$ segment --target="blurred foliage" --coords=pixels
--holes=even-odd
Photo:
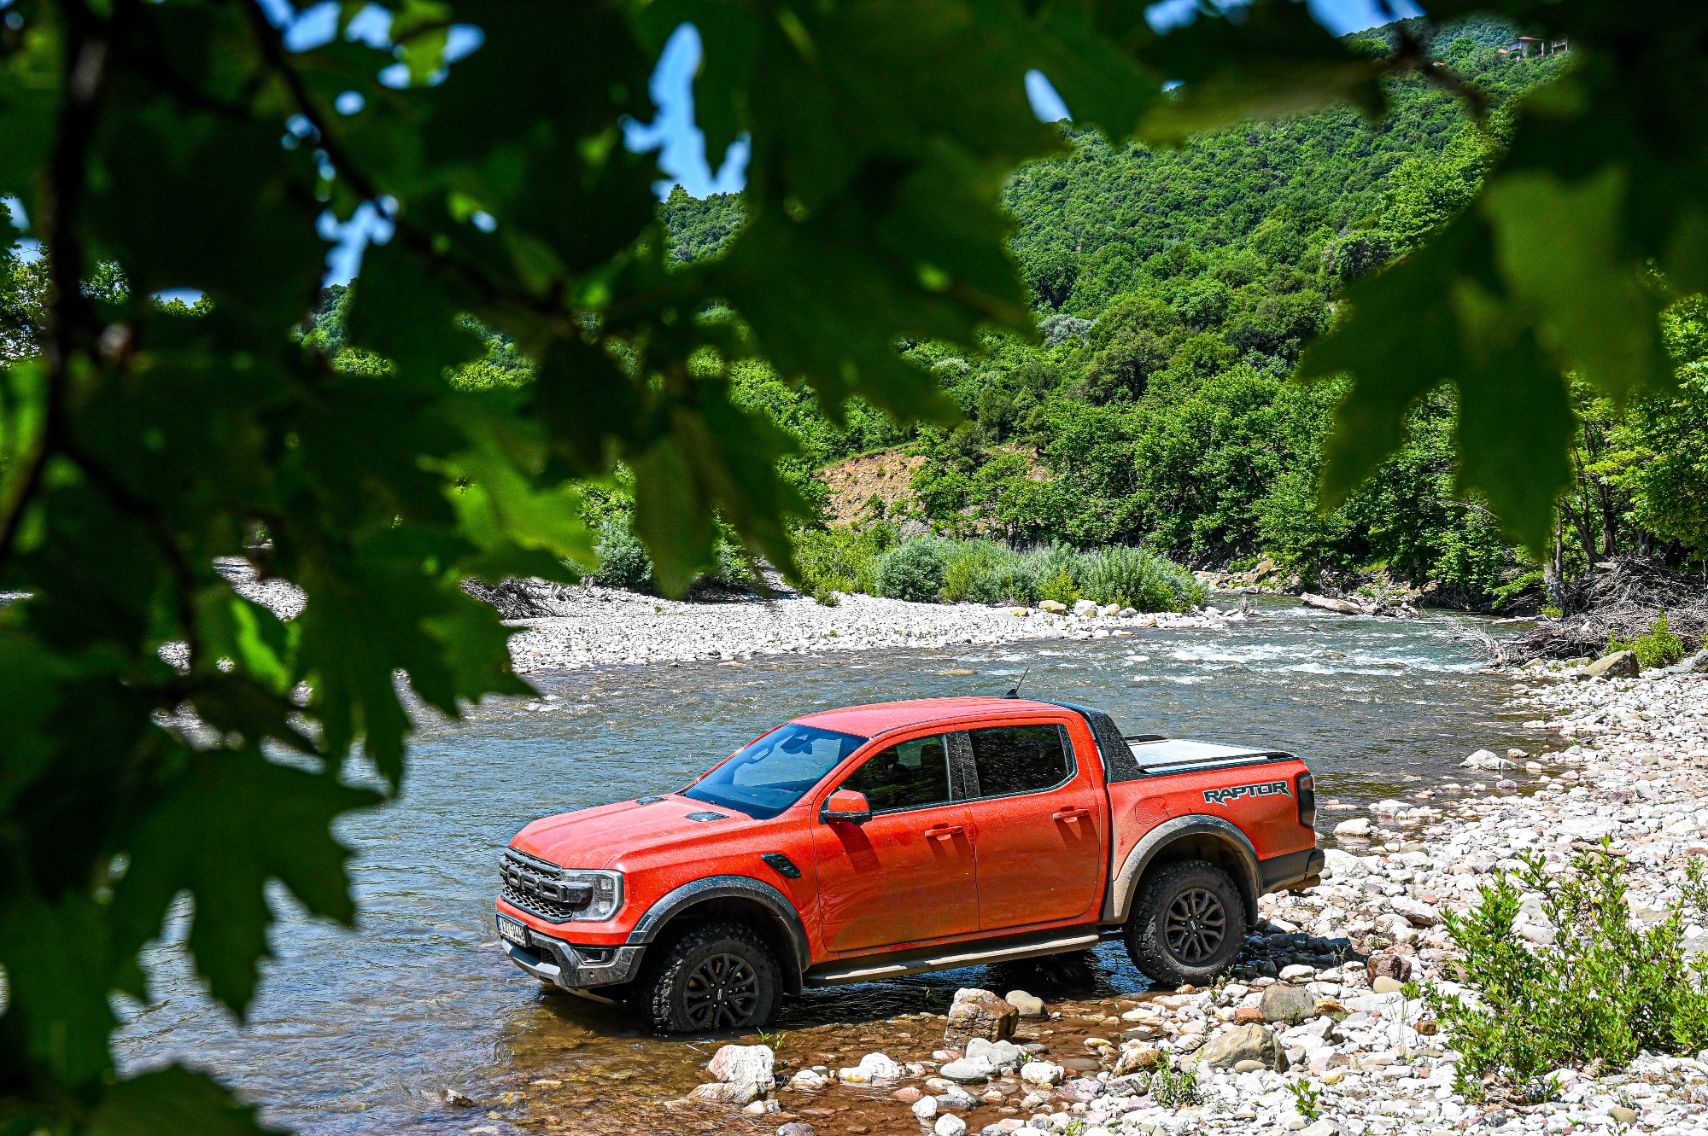
[[[278,882],[313,916],[354,919],[337,818],[397,793],[406,776],[404,691],[447,716],[487,694],[523,693],[494,615],[461,592],[463,579],[565,575],[594,557],[589,487],[631,478],[633,526],[661,589],[676,594],[715,564],[720,532],[788,571],[791,525],[812,515],[780,416],[809,407],[835,431],[880,445],[880,417],[942,424],[930,443],[969,457],[988,441],[1033,440],[1057,475],[1012,495],[984,484],[1016,534],[1066,518],[1059,492],[1115,507],[1072,512],[1073,541],[1113,539],[1156,526],[1132,455],[1109,451],[1107,426],[1161,411],[1159,390],[1198,397],[1195,426],[1260,450],[1267,424],[1237,425],[1311,334],[1334,324],[1304,365],[1348,385],[1324,451],[1330,489],[1342,494],[1392,455],[1433,388],[1452,384],[1454,487],[1477,491],[1522,542],[1544,547],[1576,427],[1562,371],[1579,371],[1589,398],[1677,397],[1655,315],[1708,274],[1699,115],[1705,9],[1500,0],[1475,7],[1574,42],[1547,95],[1489,117],[1491,144],[1462,146],[1461,185],[1395,198],[1393,227],[1360,235],[1333,220],[1246,219],[1230,171],[1261,180],[1300,112],[1347,101],[1376,117],[1401,88],[1481,103],[1455,76],[1495,65],[1477,41],[1444,45],[1453,67],[1434,68],[1419,25],[1337,42],[1297,3],[1267,0],[1157,33],[1139,6],[1007,0],[539,4],[344,3],[325,43],[286,36],[299,6],[236,0],[17,0],[0,12],[0,182],[37,254],[9,252],[0,297],[0,588],[31,593],[0,612],[0,970],[0,1132],[255,1132],[255,1117],[204,1076],[177,1067],[121,1078],[109,1052],[117,995],[149,997],[139,953],[188,895],[188,956],[214,998],[240,1016],[253,998]],[[1133,202],[1131,241],[1027,240],[1004,207],[1015,167],[1042,156],[1070,165],[1124,137],[1169,144],[1231,123],[1273,119],[1209,183],[1180,180],[1198,217],[1225,212],[1242,236],[1211,274],[1179,271],[1213,250],[1203,230],[1148,231],[1176,201]],[[653,198],[654,158],[623,147],[623,122],[652,120],[648,79],[666,37],[692,19],[706,44],[695,103],[711,154],[750,137],[746,192],[673,241]],[[330,328],[316,325],[329,230],[363,211],[387,221]],[[1054,347],[1084,362],[1064,385],[1050,356],[1011,355],[995,395],[955,377],[983,373],[980,349],[1034,333],[1034,302],[1071,321],[1052,324]],[[228,555],[303,586],[310,603],[289,623],[235,594],[215,561]],[[1041,68],[1076,113],[1072,131],[1036,122],[1021,79]],[[1236,549],[1240,542],[1194,523],[1170,539]],[[1143,268],[1157,295],[1117,305]],[[1343,177],[1317,193],[1381,193]],[[1185,467],[1198,460],[1172,442],[1156,458]],[[447,57],[460,18],[474,48]],[[1691,506],[1667,496],[1661,510],[1687,524]],[[1213,498],[1228,516],[1254,516],[1248,503]],[[1342,314],[1323,299],[1350,276]],[[977,425],[948,428],[971,401]]]

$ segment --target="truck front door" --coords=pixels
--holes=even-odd
[[[1104,856],[1104,804],[1090,770],[1077,760],[1068,730],[1064,725],[1032,723],[974,728],[965,732],[975,779],[968,807],[972,819],[977,866],[981,930],[994,932],[1032,925],[1092,918],[1099,896]]]
[[[865,823],[813,821],[813,839],[818,871],[820,915],[826,949],[838,954],[977,932],[979,924],[973,847],[966,805],[952,800],[946,735],[934,734],[902,741],[873,754],[818,799],[839,788],[864,793],[873,813]]]

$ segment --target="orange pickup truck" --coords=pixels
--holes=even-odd
[[[1122,733],[1102,710],[1041,700],[981,697],[896,702],[814,712],[763,733],[685,789],[543,818],[520,830],[502,856],[496,927],[513,962],[542,983],[638,1006],[658,1029],[679,1033],[765,1025],[782,995],[803,989],[1085,949],[1118,935],[1138,968],[1164,985],[1207,981],[1235,961],[1263,893],[1313,886],[1324,860],[1316,845],[1314,779],[1302,760],[1283,752]]]

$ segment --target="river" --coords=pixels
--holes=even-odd
[[[131,1007],[118,1044],[122,1063],[140,1069],[176,1060],[216,1073],[278,1125],[315,1133],[518,1131],[508,1119],[529,1116],[528,1127],[595,1132],[729,1130],[726,1113],[660,1111],[660,1102],[692,1087],[711,1048],[703,1042],[648,1038],[616,1012],[540,991],[500,954],[490,916],[498,850],[526,820],[565,809],[676,787],[768,726],[813,708],[917,696],[1002,692],[1027,670],[1025,693],[1107,707],[1124,729],[1290,748],[1312,761],[1328,826],[1336,803],[1366,802],[1450,779],[1471,749],[1536,744],[1502,703],[1507,680],[1487,674],[1446,622],[1344,618],[1268,600],[1255,620],[1223,632],[1138,630],[1132,637],[921,651],[850,652],[725,664],[608,668],[532,676],[545,697],[476,706],[460,724],[423,719],[402,799],[344,824],[339,835],[357,853],[353,872],[363,920],[355,933],[308,919],[282,894],[260,997],[242,1028],[202,997],[179,945],[171,940],[150,950],[154,1003]],[[802,1063],[856,1061],[862,1051],[889,1047],[898,1059],[928,1055],[944,1002],[957,985],[1014,986],[1010,975],[973,970],[829,991],[786,1003],[781,1023]],[[1087,973],[1039,973],[1027,981],[1052,996],[1094,1003],[1145,988],[1116,944],[1104,943]],[[448,1107],[440,1097],[446,1087],[469,1094],[480,1107]]]

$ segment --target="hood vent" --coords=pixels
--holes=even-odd
[[[698,811],[692,813],[686,814],[686,819],[698,822],[712,822],[730,819],[728,815],[714,812],[704,811]]]
[[[640,805],[647,805],[660,802],[665,799],[663,796],[654,794],[641,797],[636,799],[635,804]]]

